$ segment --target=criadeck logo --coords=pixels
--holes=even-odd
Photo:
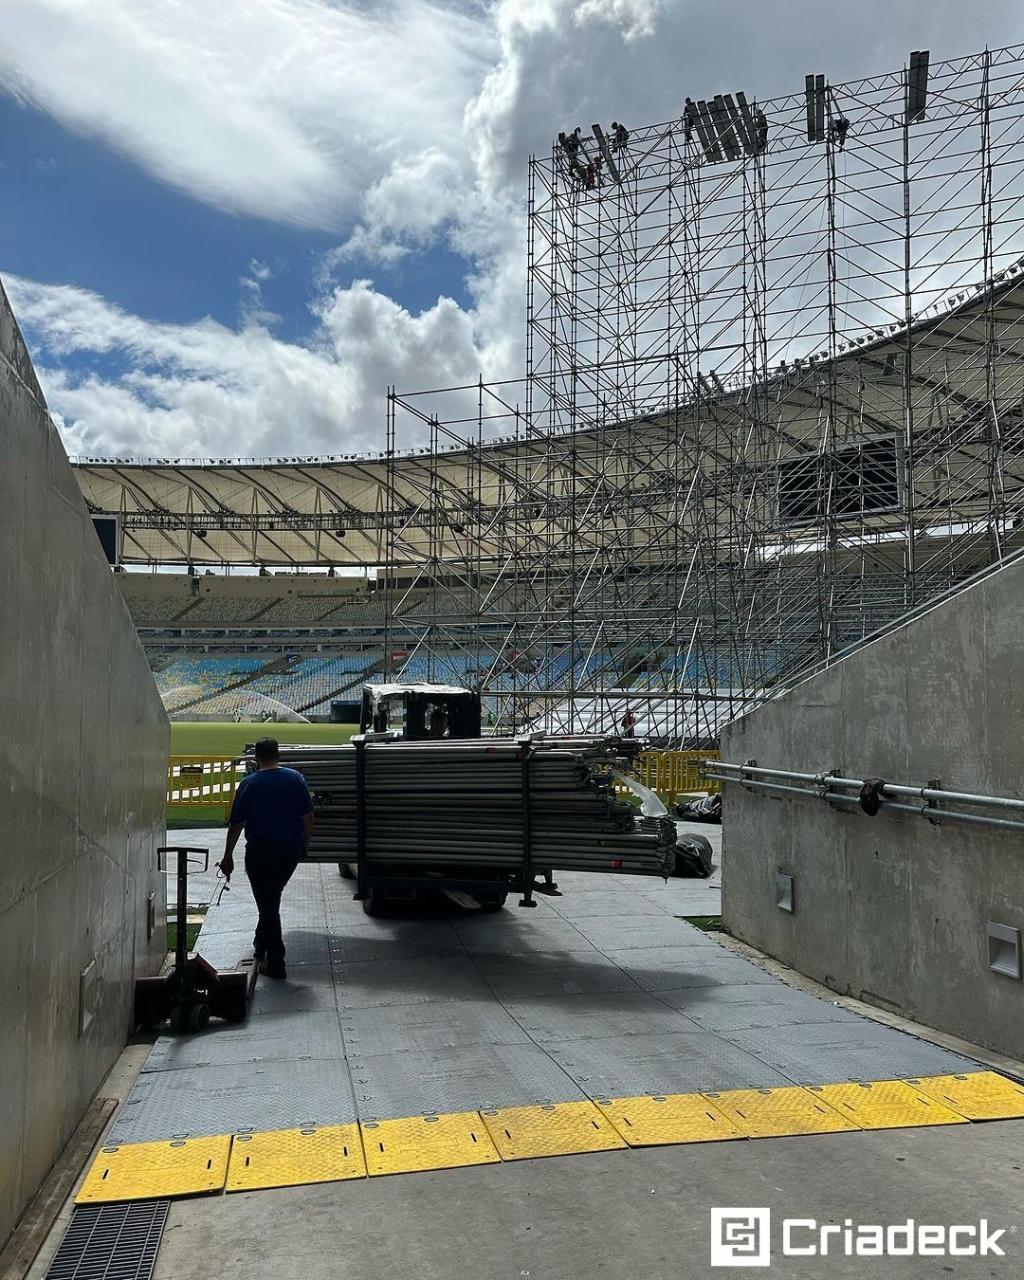
[[[716,1267],[761,1266],[770,1266],[770,1208],[720,1208],[716,1207],[711,1209],[711,1265]]]
[[[1007,1228],[991,1228],[987,1218],[973,1224],[928,1224],[909,1219],[889,1225],[856,1223],[851,1219],[822,1223],[810,1218],[782,1218],[777,1251],[780,1257],[1005,1257],[1000,1241]],[[766,1207],[716,1208],[711,1209],[711,1266],[716,1267],[770,1267],[772,1258],[771,1210]]]

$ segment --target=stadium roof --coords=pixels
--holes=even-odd
[[[656,491],[656,457],[683,436],[699,451],[702,424],[713,413],[740,428],[750,418],[751,384],[727,384],[679,409],[570,436],[532,434],[527,438],[471,444],[433,453],[424,450],[386,455],[261,459],[71,459],[85,500],[93,513],[116,513],[121,521],[123,562],[141,564],[309,566],[368,566],[487,557],[487,527],[497,519],[521,523],[524,540],[537,536],[538,527],[570,536],[572,517],[555,481],[571,447],[574,470],[580,454],[592,456],[593,489],[614,503],[615,484]],[[793,419],[779,421],[792,455],[816,447],[818,403],[826,381],[839,409],[856,417],[863,434],[904,434],[903,374],[892,361],[912,347],[912,380],[922,422],[938,397],[965,419],[987,412],[991,396],[983,353],[993,354],[997,374],[1003,363],[1020,413],[1024,334],[1016,334],[1024,307],[1024,258],[990,284],[962,286],[911,324],[891,323],[840,346],[834,364],[818,354],[777,369],[755,386]],[[618,437],[622,447],[639,448],[640,463],[611,474]]]

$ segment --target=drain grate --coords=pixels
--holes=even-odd
[[[151,1280],[170,1204],[169,1200],[152,1200],[131,1203],[76,1207],[71,1222],[46,1275],[46,1280]]]

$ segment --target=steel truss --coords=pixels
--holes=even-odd
[[[1024,497],[1024,224],[1024,46],[933,64],[914,54],[910,69],[840,86],[809,78],[807,92],[748,105],[739,95],[699,104],[700,115],[637,128],[613,157],[595,134],[573,158],[560,143],[529,166],[527,377],[525,381],[388,397],[388,648],[397,654],[469,654],[502,723],[538,714],[574,731],[619,717],[628,703],[645,727],[674,742],[713,738],[722,720],[1020,545]],[[427,446],[416,481],[401,464],[397,441]],[[579,168],[601,152],[606,158],[599,185],[587,190]],[[762,112],[768,145],[750,122]]]

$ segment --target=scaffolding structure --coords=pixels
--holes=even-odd
[[[530,160],[526,379],[388,397],[386,513],[387,645],[396,675],[412,655],[469,654],[496,721],[590,730],[635,715],[638,728],[673,743],[706,742],[724,721],[926,600],[1009,554],[1024,542],[1024,46],[934,63],[917,51],[903,70],[844,85],[809,75],[802,92],[761,102],[740,92],[681,104],[679,117],[617,136],[599,127],[560,137],[547,157]],[[421,451],[415,476],[400,443]]]

